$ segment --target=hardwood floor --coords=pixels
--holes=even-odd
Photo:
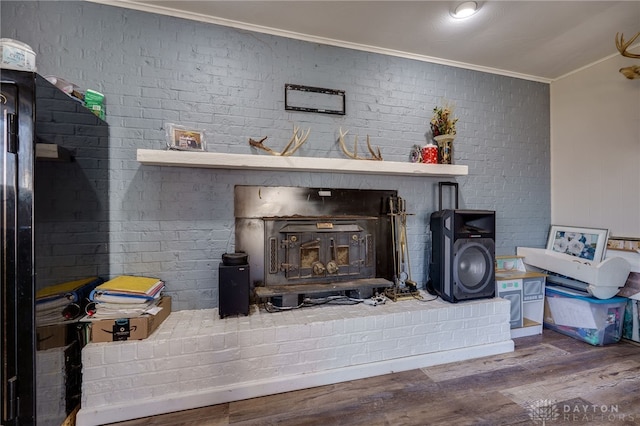
[[[625,425],[640,424],[640,345],[627,341],[601,347],[596,347],[546,329],[542,335],[515,339],[516,349],[511,353],[380,376],[371,378],[234,402],[113,424],[118,426],[257,425],[533,425]]]

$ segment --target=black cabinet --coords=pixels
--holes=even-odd
[[[0,389],[1,393],[0,423],[7,426],[37,423],[36,393],[39,381],[37,376],[35,294],[46,286],[89,276],[109,276],[108,241],[109,230],[108,125],[80,103],[61,91],[38,74],[24,71],[2,70],[0,89],[0,105],[2,112],[0,123],[3,145],[1,153],[0,220],[3,225],[0,249],[0,313],[3,319],[0,331],[1,351]],[[79,381],[69,381],[69,394],[80,395]],[[60,160],[64,158],[67,162],[39,160]]]

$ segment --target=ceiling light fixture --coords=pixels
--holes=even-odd
[[[452,8],[451,14],[454,18],[461,19],[469,17],[475,14],[478,10],[478,4],[474,1],[467,1],[460,4],[453,9]]]

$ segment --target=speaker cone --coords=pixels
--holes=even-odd
[[[468,300],[495,296],[495,281],[494,256],[495,244],[493,239],[479,238],[481,239],[459,239],[454,244],[452,267],[452,295],[455,300]]]
[[[475,293],[484,289],[492,268],[492,257],[486,246],[475,243],[464,243],[455,255],[454,268],[454,279],[466,292]]]

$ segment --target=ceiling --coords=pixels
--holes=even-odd
[[[311,41],[406,57],[539,81],[550,82],[584,67],[618,54],[614,41],[617,32],[622,32],[627,40],[640,30],[640,1],[478,1],[480,8],[477,14],[464,20],[454,19],[448,11],[463,1],[218,1],[163,1],[95,0],[96,2],[164,14]],[[639,53],[639,42],[629,50]],[[628,59],[630,64],[638,64],[638,60]]]

